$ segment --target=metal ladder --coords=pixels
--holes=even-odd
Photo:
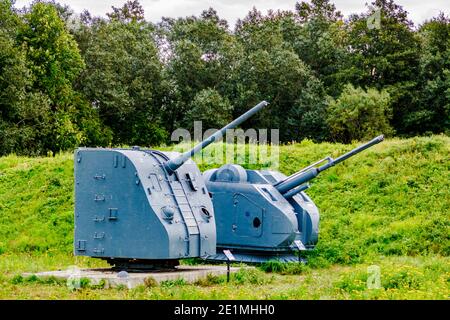
[[[177,177],[177,180],[173,181],[166,177],[172,190],[172,194],[177,204],[186,227],[188,234],[188,239],[185,239],[189,242],[188,245],[188,254],[191,255],[194,250],[198,250],[199,256],[201,251],[200,231],[191,206],[188,200],[184,189],[181,183],[180,178],[176,172],[174,173]],[[162,166],[161,160],[154,155],[157,154],[162,157],[169,159],[166,155],[157,151],[147,152]],[[197,240],[198,246],[194,246],[195,240]]]
[[[194,216],[193,210],[189,203],[183,187],[179,181],[172,181],[171,183],[173,194],[177,203],[186,225],[188,230],[189,235],[199,235],[200,233],[197,222]]]

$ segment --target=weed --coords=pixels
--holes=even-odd
[[[144,279],[144,286],[147,288],[157,287],[158,285],[158,283],[153,277],[149,276]]]
[[[215,285],[222,284],[226,282],[226,276],[217,276],[210,273],[209,272],[205,278],[198,279],[194,284],[200,286],[206,287]]]
[[[184,278],[179,278],[175,280],[169,280],[163,281],[160,283],[161,287],[170,288],[177,286],[183,286],[187,284],[187,283]]]
[[[309,270],[309,267],[304,264],[305,263],[295,262],[283,262],[276,260],[273,260],[266,262],[259,266],[259,267],[262,271],[282,274],[285,275],[296,275],[301,274]]]
[[[259,270],[256,268],[240,268],[237,272],[233,273],[231,278],[233,282],[234,283],[239,285],[248,284],[255,284],[259,285],[271,283],[273,281],[273,277],[268,276],[263,272]]]

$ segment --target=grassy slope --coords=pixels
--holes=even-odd
[[[441,275],[448,274],[448,258],[438,257],[449,255],[450,172],[449,168],[450,138],[445,136],[435,136],[401,140],[397,139],[389,140],[324,173],[314,181],[308,193],[320,209],[321,217],[319,246],[310,256],[311,266],[323,267],[339,264],[337,275],[346,270],[342,265],[366,264],[374,262],[384,263],[383,256],[422,256],[433,255],[445,268],[439,271]],[[1,269],[11,275],[12,269],[38,269],[58,266],[52,255],[63,261],[71,261],[73,217],[73,171],[71,154],[62,154],[52,158],[27,158],[12,156],[0,158],[0,249]],[[328,155],[337,156],[354,146],[325,143],[319,145],[306,141],[281,147],[280,171],[290,174],[316,160]],[[42,252],[49,258],[50,263],[17,263],[34,254],[33,262]],[[427,274],[426,268],[408,260],[407,265]],[[98,263],[82,260],[83,265]],[[444,281],[444,276],[429,283]],[[202,170],[215,165],[201,165]],[[324,276],[332,270],[322,269]],[[334,291],[336,297],[355,297],[340,295]],[[294,293],[289,297],[300,297]],[[352,279],[356,283],[362,280]],[[446,287],[448,298],[448,281]]]

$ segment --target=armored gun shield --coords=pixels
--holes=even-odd
[[[102,258],[152,260],[176,259],[201,256],[215,251],[216,227],[212,217],[214,210],[199,169],[192,160],[188,160],[171,176],[162,166],[166,161],[178,155],[174,153],[164,153],[152,150],[92,149],[83,149],[76,150],[75,160],[75,254]]]
[[[75,229],[74,254],[104,259],[115,265],[131,263],[147,265],[152,264],[171,264],[179,259],[206,256],[216,253],[216,230],[213,205],[198,167],[190,158],[196,153],[215,141],[229,129],[234,128],[267,105],[266,101],[262,102],[190,150],[182,154],[137,148],[124,149],[81,148],[75,151]]]
[[[240,166],[227,164],[220,168],[206,171],[204,175],[207,187],[212,196],[215,212],[217,231],[217,254],[209,256],[208,260],[225,261],[226,257],[221,252],[225,249],[231,249],[237,260],[243,262],[258,263],[274,259],[286,262],[299,260],[294,252],[300,250],[296,246],[296,242],[309,248],[314,248],[318,238],[318,230],[319,216],[318,209],[304,191],[289,199],[283,197],[273,185],[287,177],[280,172],[270,171],[246,170]]]

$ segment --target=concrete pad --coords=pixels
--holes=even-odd
[[[227,266],[208,266],[210,265],[191,266],[181,265],[172,270],[161,270],[137,272],[132,272],[116,271],[108,268],[94,269],[82,269],[72,268],[65,270],[50,271],[35,273],[26,273],[22,276],[29,276],[34,275],[42,279],[53,277],[60,279],[68,280],[68,285],[76,286],[80,279],[89,279],[90,285],[98,285],[103,280],[106,288],[112,287],[123,286],[131,288],[144,284],[145,279],[150,277],[159,283],[170,280],[184,279],[186,282],[191,283],[204,278],[209,274],[216,276],[227,274]],[[229,268],[231,272],[236,272],[240,268],[233,267]]]

